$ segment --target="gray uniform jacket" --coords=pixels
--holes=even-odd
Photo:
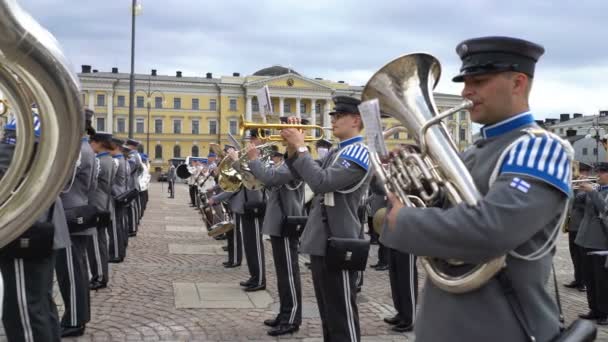
[[[142,175],[144,170],[143,163],[139,154],[137,150],[132,150],[129,154],[128,162],[130,171],[131,179],[130,177],[130,182],[132,182],[132,188],[130,185],[130,189],[134,188],[141,192],[141,188],[139,180]]]
[[[127,183],[128,175],[127,164],[124,158],[120,155],[112,157],[118,164],[112,184],[112,196],[115,197],[127,191]]]
[[[80,164],[77,166],[73,181],[68,191],[60,195],[65,209],[67,209],[87,205],[89,201],[89,194],[96,188],[97,184],[98,168],[95,155],[87,140],[83,138],[80,151]]]
[[[568,226],[568,231],[573,232],[578,231],[584,216],[586,199],[586,192],[581,191],[576,193],[573,200],[571,202],[570,220]]]
[[[88,142],[88,139],[83,138],[81,144],[79,164],[76,168],[72,183],[68,191],[60,195],[63,203],[64,209],[68,209],[86,205],[89,204],[89,196],[96,190],[99,171],[99,166],[94,153]],[[93,227],[80,232],[72,234],[77,235],[91,235],[95,233],[97,228]]]
[[[89,200],[91,204],[96,206],[99,211],[112,211],[113,204],[112,195],[113,177],[115,173],[115,165],[111,155],[102,153],[99,157],[100,169],[97,188],[95,191],[90,194]]]
[[[304,187],[302,182],[295,180],[285,162],[275,167],[263,165],[259,160],[253,160],[248,164],[252,174],[264,184],[269,194],[268,196],[263,226],[263,234],[272,236],[281,237],[282,229],[283,216],[303,216]]]
[[[482,263],[513,251],[526,255],[537,250],[548,238],[566,207],[568,196],[562,191],[542,180],[524,175],[502,172],[490,188],[489,179],[501,153],[514,141],[523,135],[520,129],[536,126],[530,114],[530,118],[509,130],[504,130],[477,142],[463,154],[462,158],[483,198],[474,206],[460,204],[449,209],[431,208],[404,208],[399,211],[396,230],[384,229],[380,242],[391,248],[416,255],[456,259],[471,263]],[[415,331],[417,341],[526,341],[525,336],[511,309],[498,281],[494,278],[477,290],[462,294],[451,294],[440,289],[427,279],[419,312],[416,318]],[[550,253],[535,261],[526,261],[509,255],[506,261],[508,274],[528,322],[535,334],[537,341],[548,341],[559,332],[557,307],[553,297],[544,289],[551,273],[552,257]],[[555,142],[555,153],[559,151]]]
[[[604,250],[608,249],[608,228],[603,225],[598,214],[604,212],[606,204],[606,198],[608,195],[608,187],[602,187],[600,191],[594,191],[587,193],[584,212],[584,216],[579,228],[575,241],[576,244],[584,248],[593,249]]]
[[[325,193],[333,193],[334,201],[334,206],[326,206],[329,229],[333,237],[350,238],[360,238],[361,226],[357,212],[362,197],[368,190],[368,180],[351,193],[344,194],[337,191],[351,189],[359,184],[366,175],[369,164],[365,168],[347,156],[348,142],[344,142],[345,149],[332,149],[325,158],[318,163],[307,153],[289,158],[285,161],[295,177],[304,180],[315,194],[312,202],[308,220],[301,238],[300,252],[317,256],[324,256],[328,237],[323,219],[321,203]],[[367,148],[359,144],[364,149],[362,153],[363,159],[367,158]],[[339,152],[341,157],[336,158]],[[356,142],[362,141],[358,138]]]
[[[172,165],[171,165],[168,171],[168,175],[167,177],[169,181],[176,181],[177,177],[176,172],[176,168]]]

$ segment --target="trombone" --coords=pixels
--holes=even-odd
[[[245,136],[245,131],[253,129],[257,129],[258,135],[259,138],[264,141],[274,141],[278,142],[284,140],[279,134],[267,134],[266,130],[278,130],[290,128],[294,128],[302,130],[312,130],[317,129],[321,131],[321,135],[319,137],[315,137],[315,135],[305,135],[305,142],[310,142],[317,141],[324,138],[325,136],[324,130],[333,128],[329,127],[324,127],[317,125],[290,124],[276,123],[258,123],[246,121],[242,115],[239,121],[239,133],[241,136]]]

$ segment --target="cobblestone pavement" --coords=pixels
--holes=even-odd
[[[187,186],[178,185],[176,199],[167,199],[166,184],[152,183],[150,191],[150,201],[137,237],[130,239],[127,258],[123,264],[111,264],[111,280],[108,288],[91,293],[92,317],[84,336],[65,340],[81,341],[277,341],[267,335],[262,320],[274,317],[278,304],[275,273],[269,241],[265,241],[267,276],[267,297],[244,298],[242,302],[222,297],[222,291],[197,288],[194,284],[225,284],[226,293],[236,293],[238,282],[248,279],[247,266],[227,270],[221,266],[226,259],[225,252],[220,251],[225,241],[217,241],[206,236],[200,215],[188,205]],[[388,273],[372,270],[366,271],[363,289],[358,298],[361,329],[364,341],[414,341],[413,334],[394,334],[381,319],[394,313],[390,296]],[[301,256],[304,316],[300,331],[293,335],[279,339],[283,341],[322,341],[322,332],[315,301],[310,272],[302,263],[306,260]],[[561,284],[571,280],[571,269],[566,237],[562,236],[559,243],[556,267],[567,322],[571,322],[577,314],[586,311],[586,299],[584,293],[564,288]],[[201,299],[207,293],[215,294],[218,303],[228,303],[220,308],[209,308],[202,302],[189,306],[187,294],[176,292],[176,288],[182,288],[189,283]],[[369,263],[376,263],[376,246],[372,246]],[[600,335],[600,340],[608,341],[608,334],[605,328]]]

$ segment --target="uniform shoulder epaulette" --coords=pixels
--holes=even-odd
[[[574,155],[572,147],[569,142],[550,132],[539,128],[529,128],[522,131],[526,133],[513,142],[508,148],[506,152],[507,153],[500,167],[500,174],[506,173],[529,176],[543,181],[555,187],[569,196],[571,192],[571,163]]]
[[[342,149],[340,153],[339,158],[354,162],[355,163],[360,166],[367,171],[369,167],[369,153],[367,147],[363,144],[352,144]]]

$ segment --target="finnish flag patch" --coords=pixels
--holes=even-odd
[[[517,177],[514,177],[510,184],[510,187],[514,188],[524,193],[528,193],[529,190],[531,186],[528,182]]]

